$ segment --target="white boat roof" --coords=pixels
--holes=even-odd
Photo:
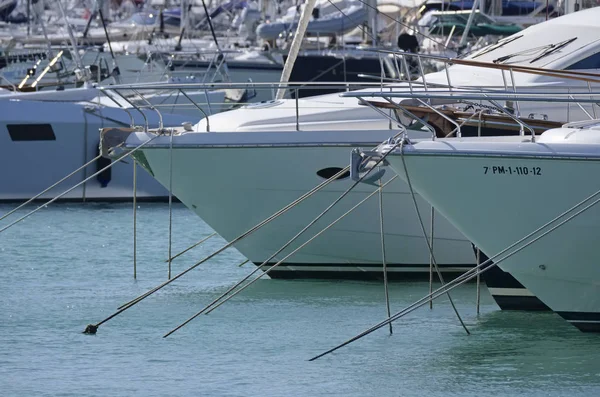
[[[506,44],[482,55],[477,56],[491,47],[484,48],[466,58],[486,62],[493,62],[500,58],[518,53],[523,53],[501,63],[505,64],[520,64],[526,66],[542,68],[562,69],[576,62],[585,56],[598,51],[598,43],[600,39],[600,6],[565,15],[542,23],[531,26],[524,30],[499,41]],[[560,43],[573,38],[577,38],[573,42],[546,56],[534,61],[543,51],[535,51],[536,47],[541,48],[548,45]]]
[[[504,65],[518,65],[530,67],[562,70],[600,51],[600,7],[595,7],[570,14],[531,26],[511,36],[504,38],[495,45],[486,47],[464,58],[464,59],[490,63],[496,63]],[[502,75],[499,70],[463,65],[453,65],[449,68],[453,84],[457,85],[498,86],[502,84]],[[549,84],[557,78],[523,73],[514,73],[516,85]],[[447,74],[443,71],[427,75],[427,81],[445,83]],[[566,44],[555,51],[551,46],[560,45]],[[554,50],[547,55],[541,56],[548,50]],[[507,78],[510,79],[509,72],[506,72]]]

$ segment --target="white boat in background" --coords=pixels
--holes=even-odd
[[[307,35],[341,35],[354,29],[358,26],[367,22],[369,14],[367,7],[361,1],[343,0],[338,0],[333,2],[323,1],[319,1],[315,6],[315,10],[306,30]],[[273,41],[281,37],[282,34],[294,32],[297,26],[300,12],[301,7],[290,7],[285,15],[275,21],[266,22],[259,25],[256,29],[256,33],[259,38],[264,40]]]
[[[399,176],[406,179],[408,175],[414,189],[478,246],[490,256],[500,252],[585,200],[576,210],[589,206],[587,210],[529,245],[524,244],[550,229],[543,229],[515,248],[524,247],[497,265],[508,272],[553,310],[582,331],[600,332],[600,254],[597,248],[600,231],[600,206],[596,206],[600,185],[592,176],[600,172],[600,120],[588,122],[568,124],[562,128],[545,131],[535,142],[503,143],[447,141],[430,141],[404,145],[403,149],[392,152],[387,159]],[[576,212],[572,211],[552,224],[554,226]]]
[[[48,101],[41,101],[21,99],[0,99],[0,156],[4,170],[0,175],[0,201],[24,201],[38,194],[98,155],[99,129],[112,126],[130,126],[131,117],[119,107],[100,106],[90,102],[79,103],[60,101],[60,96]],[[65,195],[62,200],[80,201],[99,200],[115,201],[131,200],[133,192],[133,170],[132,161],[115,164],[111,169]],[[144,172],[138,172],[137,195],[142,200],[166,199],[168,191]],[[39,198],[46,199],[52,198],[110,163],[102,159]],[[164,125],[180,125],[191,120],[187,116],[163,115]],[[143,110],[151,129],[159,126],[159,118],[155,111]],[[136,125],[144,125],[145,121],[139,112],[132,110],[131,115]],[[42,91],[38,94],[54,93]]]
[[[142,126],[147,128],[174,127],[197,122],[201,117],[221,111],[232,104],[226,98],[228,92],[237,90],[208,90],[190,91],[185,94],[168,89],[170,83],[165,83],[160,90],[152,90],[141,97],[130,98],[128,91],[101,88],[87,84],[81,88],[27,92],[0,91],[0,155],[5,163],[13,165],[12,172],[0,174],[0,201],[17,201],[31,198],[98,155],[99,130],[107,127]],[[107,171],[64,196],[61,200],[103,200],[114,201],[131,200],[133,193],[132,166],[120,162]],[[169,192],[148,175],[141,172],[137,182],[137,196],[142,200],[166,200]],[[109,163],[101,160],[75,177],[44,194],[41,199],[51,198]],[[153,84],[145,84],[146,90]]]

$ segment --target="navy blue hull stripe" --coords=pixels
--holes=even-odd
[[[587,332],[600,333],[600,323],[594,323],[578,322],[570,321],[570,323],[581,331],[583,332]]]
[[[600,313],[596,312],[556,312],[563,318],[583,332],[589,332],[600,333]]]
[[[493,266],[484,273],[483,272],[482,277],[489,288],[503,288],[522,289],[526,288],[509,273],[505,272],[497,266]]]
[[[287,262],[267,273],[271,278],[278,279],[315,279],[368,281],[383,280],[382,264],[320,264],[312,263],[308,264],[292,263]],[[391,281],[429,281],[429,265],[388,264],[388,279]],[[469,266],[459,265],[439,265],[442,272],[443,272],[445,281],[451,280],[459,276],[469,269]],[[436,274],[434,272],[434,283],[439,281]],[[288,268],[282,268],[282,266],[289,266],[294,268],[293,270]],[[362,267],[365,271],[356,270]],[[262,269],[266,270],[270,267],[266,266]],[[346,270],[342,269],[345,267],[349,268]],[[258,262],[254,265],[260,265]]]
[[[556,312],[564,318],[569,321],[589,321],[600,322],[600,312]]]
[[[498,305],[502,310],[513,310],[536,311],[546,311],[551,310],[540,300],[534,296],[506,296],[492,295],[493,298]]]
[[[285,262],[277,267],[284,266],[288,267],[305,268],[317,267],[326,268],[342,268],[346,267],[350,269],[361,268],[382,270],[382,263],[301,263]],[[429,264],[422,264],[387,264],[388,269],[403,269],[401,268],[411,269],[418,268],[420,271],[429,273]],[[473,266],[466,264],[438,264],[440,270],[448,271],[465,272],[472,268]],[[266,266],[273,266],[276,262],[266,263]],[[260,262],[255,262],[254,265],[260,265]]]
[[[524,286],[509,273],[504,271],[497,266],[493,266],[484,272],[482,277],[488,288],[497,289],[501,289],[524,290],[524,295],[498,295],[492,294],[493,298],[502,310],[514,310],[537,311],[543,311],[550,310],[543,302],[536,297],[530,295]],[[488,256],[480,250],[480,264],[488,260]],[[476,254],[475,246],[474,250]]]

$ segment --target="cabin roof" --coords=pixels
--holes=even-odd
[[[488,49],[494,47],[487,47],[467,57],[469,59],[486,62],[496,62],[506,64],[518,64],[526,66],[550,68],[555,69],[563,69],[587,56],[600,51],[600,6],[559,17],[546,22],[534,25],[518,33],[503,39],[498,44],[505,43],[488,52]],[[545,51],[552,49],[551,45],[559,45],[571,39],[575,39],[561,48],[547,55],[540,57]]]

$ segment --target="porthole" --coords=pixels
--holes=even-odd
[[[319,170],[315,173],[320,177],[325,179],[329,179],[340,172],[344,168],[336,167],[330,167]],[[346,171],[338,177],[335,179],[340,180],[347,179],[350,175],[350,171]]]

